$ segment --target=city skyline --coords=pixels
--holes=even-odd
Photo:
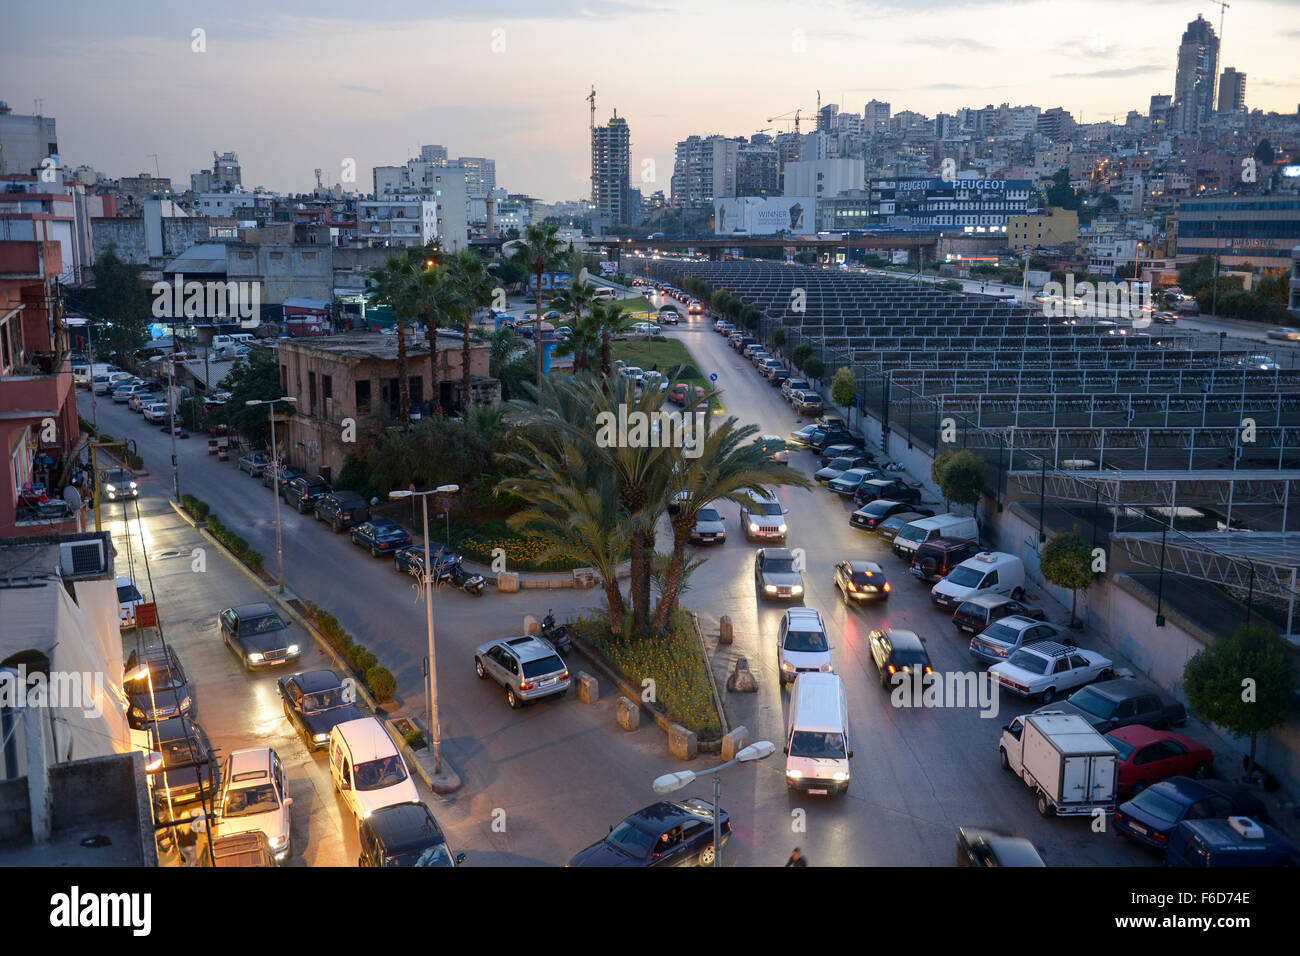
[[[494,157],[504,187],[553,202],[591,194],[587,92],[595,85],[597,124],[617,110],[631,128],[632,187],[668,193],[674,144],[690,134],[752,135],[757,129],[788,130],[792,124],[766,119],[803,109],[804,131],[814,128],[817,99],[859,113],[872,97],[927,115],[1002,103],[1064,108],[1084,123],[1123,118],[1129,109],[1145,113],[1151,94],[1173,94],[1177,51],[1184,29],[1200,13],[1219,31],[1219,12],[1214,4],[1160,3],[1133,10],[1119,3],[1060,0],[1029,4],[927,2],[923,11],[896,13],[891,5],[819,4],[794,14],[771,3],[692,12],[690,30],[664,25],[679,8],[670,3],[562,4],[542,13],[511,3],[484,18],[471,4],[447,3],[435,19],[419,15],[415,7],[356,15],[355,8],[329,0],[299,17],[236,1],[220,17],[146,3],[157,12],[122,27],[109,11],[88,7],[52,32],[48,15],[33,9],[18,11],[0,48],[12,70],[0,92],[16,113],[30,112],[39,98],[43,114],[57,118],[64,165],[90,164],[112,178],[155,170],[181,184],[209,163],[212,149],[238,151],[247,183],[285,192],[309,191],[318,166],[326,183],[339,183],[346,160],[354,160],[357,180],[343,185],[367,194],[370,167],[403,163],[427,143],[442,143],[454,154]],[[1300,81],[1287,54],[1300,35],[1300,11],[1279,2],[1256,2],[1229,10],[1217,67],[1234,67],[1248,76],[1247,108],[1290,113],[1300,99]],[[1097,23],[1107,10],[1124,13],[1124,30],[1087,28],[1074,38],[1051,39],[1007,29],[1007,23]],[[646,75],[628,73],[626,47],[640,52]],[[124,118],[113,101],[155,104]],[[58,69],[59,56],[82,63],[82,70]],[[497,90],[524,90],[503,103]],[[310,48],[298,44],[307,30],[314,37]],[[985,14],[944,22],[962,11]]]

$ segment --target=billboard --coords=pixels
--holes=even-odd
[[[795,235],[816,233],[816,199],[812,197],[743,197],[719,199],[714,200],[715,235],[776,235],[783,232]]]

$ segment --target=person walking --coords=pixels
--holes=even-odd
[[[799,847],[795,847],[785,865],[785,867],[808,867],[807,859],[802,855]]]

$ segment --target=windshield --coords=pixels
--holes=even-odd
[[[858,468],[847,471],[841,476],[839,480],[846,483],[863,480],[866,476],[868,472],[863,469]]]
[[[866,585],[876,582],[878,573],[865,571],[853,571],[850,576],[850,581],[856,585]]]
[[[1037,654],[1022,650],[1009,657],[1008,664],[1027,672],[1040,675],[1046,673],[1048,660]]]
[[[845,457],[841,457],[835,459],[829,463],[826,467],[831,470],[845,471],[853,466],[853,459]]]
[[[1019,637],[1019,632],[1013,628],[1003,623],[994,623],[985,629],[980,635],[981,640],[1005,644],[1015,644]]]
[[[355,768],[355,788],[359,791],[370,791],[400,784],[409,778],[400,756],[394,755],[358,764]]]
[[[783,507],[779,502],[771,501],[759,501],[753,512],[763,515],[779,517],[783,515]]]
[[[718,512],[712,508],[702,508],[697,514],[697,521],[702,523],[705,522],[719,522],[722,520]]]
[[[454,864],[445,843],[439,843],[420,851],[409,851],[397,854],[396,859],[403,865],[419,867],[452,867]]]
[[[343,702],[341,687],[304,695],[303,700],[303,710],[307,713],[317,712],[340,706]]]
[[[249,816],[275,811],[279,809],[279,805],[273,784],[267,783],[251,787],[232,790],[228,792],[222,815],[227,818]]]
[[[1097,693],[1090,688],[1085,688],[1068,697],[1069,703],[1081,710],[1100,719],[1108,719],[1113,715],[1119,703],[1109,699]]]
[[[1157,819],[1165,822],[1174,823],[1181,819],[1184,809],[1183,805],[1151,789],[1146,789],[1133,800],[1132,804]]]
[[[162,755],[164,768],[172,768],[179,764],[188,764],[203,759],[203,748],[199,740],[193,741],[193,752],[189,742],[184,738],[177,738],[172,740],[163,741],[160,746],[155,742],[155,750]]]
[[[878,499],[863,509],[863,513],[869,516],[878,516],[883,514],[896,505],[894,502],[883,499]]]
[[[907,526],[902,529],[897,537],[899,540],[912,541],[920,541],[924,539],[926,532],[921,528],[917,527]]]
[[[787,632],[785,640],[784,649],[793,652],[803,652],[807,653],[824,652],[829,649],[825,634],[819,631],[792,631]]]
[[[115,469],[106,471],[102,473],[104,479],[108,482],[122,482],[130,480],[130,473],[120,470]]]
[[[648,854],[655,841],[655,836],[637,827],[629,822],[625,821],[617,826],[605,839],[606,842],[635,858],[643,858]]]
[[[891,661],[897,665],[925,665],[929,663],[928,658],[923,648],[902,648],[894,647]]]
[[[153,689],[155,693],[167,690],[175,690],[183,687],[184,683],[180,676],[172,673],[165,662],[155,662],[150,667]],[[150,685],[147,677],[126,682],[124,690],[130,695],[148,694]]]
[[[769,558],[764,564],[762,569],[764,574],[790,574],[794,573],[793,558]]]
[[[832,732],[794,731],[791,738],[790,755],[807,758],[822,759],[846,759],[846,748],[843,734]]]
[[[522,670],[525,677],[532,678],[540,677],[565,670],[565,666],[561,659],[553,655],[547,657],[522,663]]]
[[[141,601],[142,596],[136,587],[132,584],[118,585],[117,593],[120,604],[124,604]]]
[[[1136,748],[1132,745],[1111,734],[1106,734],[1106,738],[1118,752],[1120,761],[1127,761]]]
[[[285,625],[275,614],[253,618],[244,618],[239,621],[239,631],[244,634],[258,634],[283,629]]]
[[[975,588],[982,582],[984,574],[970,567],[958,567],[949,574],[946,580],[955,586]]]

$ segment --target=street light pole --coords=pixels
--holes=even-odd
[[[278,593],[284,594],[284,582],[280,509],[279,458],[275,432],[275,412],[274,405],[278,402],[296,404],[296,397],[286,396],[270,400],[251,400],[245,403],[247,406],[268,405],[271,436],[271,449],[272,489],[274,497],[274,508],[276,539],[277,571]]]

